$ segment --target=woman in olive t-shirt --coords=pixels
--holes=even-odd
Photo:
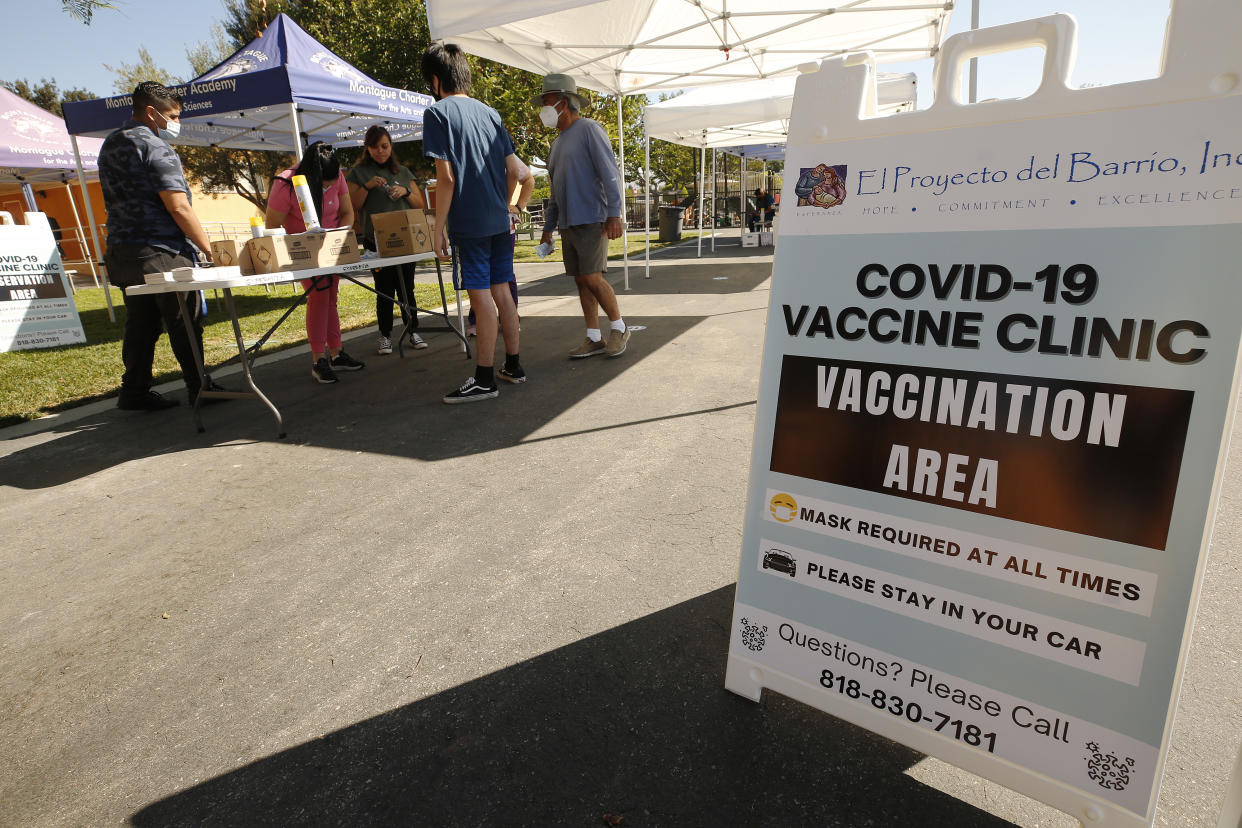
[[[365,133],[363,154],[346,176],[350,200],[356,212],[360,210],[363,221],[364,245],[374,250],[374,234],[371,215],[414,208],[425,209],[424,198],[410,170],[397,162],[389,132],[382,126],[373,124]],[[378,354],[392,354],[393,302],[389,297],[398,296],[398,280],[402,283],[412,309],[416,307],[414,295],[414,263],[375,269],[376,311],[379,330]],[[427,348],[426,344],[417,333],[418,319],[416,309],[406,323],[411,335],[411,343],[415,349]]]

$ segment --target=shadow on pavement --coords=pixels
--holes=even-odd
[[[406,352],[405,359],[357,352],[368,364],[364,371],[342,375],[339,384],[323,386],[311,380],[309,355],[258,366],[255,373],[257,383],[282,412],[289,442],[434,461],[494,450],[523,442],[601,386],[629,370],[707,317],[654,317],[643,320],[647,329],[633,333],[627,352],[618,359],[567,360],[566,352],[581,341],[580,321],[558,317],[529,317],[522,319],[522,360],[530,380],[518,387],[502,383],[500,399],[446,407],[440,398],[473,374],[473,361],[467,361],[452,333],[426,333],[430,349]],[[196,433],[181,389],[170,394],[184,405],[158,413],[109,411],[53,429],[50,438],[0,457],[0,484],[29,489],[52,487],[126,462],[169,453],[221,445],[239,440],[275,441],[275,420],[258,401],[237,400],[204,408],[205,434]],[[232,390],[244,387],[240,375],[220,378]],[[622,412],[610,412],[606,422],[614,426],[630,419]],[[667,413],[671,416],[685,415],[685,408]]]
[[[719,262],[708,259],[661,260],[659,269],[653,267],[651,280],[644,277],[642,260],[630,264],[630,291],[624,292],[621,287],[622,270],[620,262],[610,262],[610,270],[606,275],[620,296],[622,314],[626,314],[625,297],[647,294],[732,294],[752,291],[770,277],[770,267],[757,267],[755,263]],[[520,296],[578,296],[574,281],[563,272],[521,283]]]
[[[722,689],[734,587],[729,586],[289,749],[145,807],[131,817],[134,826],[267,825],[602,825],[605,814],[623,817],[625,826],[851,826],[878,825],[1006,826],[1010,824],[927,786],[902,773],[922,755],[793,701],[768,693],[758,706]]]

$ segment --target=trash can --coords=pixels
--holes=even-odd
[[[679,206],[661,205],[659,209],[658,223],[659,231],[658,239],[660,243],[676,242],[681,240],[683,208]]]

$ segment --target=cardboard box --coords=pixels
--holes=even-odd
[[[745,232],[741,234],[741,241],[742,247],[758,247],[760,242],[760,233]]]
[[[375,234],[376,251],[383,257],[407,255],[431,252],[433,248],[431,234],[434,218],[427,216],[422,210],[413,209],[372,215],[371,219]]]
[[[255,272],[250,262],[249,252],[243,239],[228,239],[210,242],[213,264],[217,266],[230,267],[235,266],[240,267],[242,275],[251,275]]]
[[[264,273],[325,267],[358,262],[360,258],[359,249],[351,228],[326,231],[317,231],[281,236],[269,236],[249,240],[244,247],[253,268],[252,273]]]

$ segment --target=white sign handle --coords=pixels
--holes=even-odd
[[[1044,52],[1043,74],[1040,86],[1035,95],[1047,94],[1054,90],[1066,93],[1076,56],[1076,20],[1070,15],[1055,14],[1044,17],[973,31],[963,32],[944,41],[934,71],[935,96],[932,109],[963,105],[960,95],[960,79],[963,67],[969,59],[1032,47],[1041,47]]]

